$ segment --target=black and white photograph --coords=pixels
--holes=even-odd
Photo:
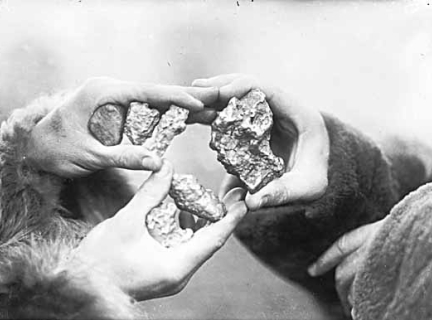
[[[0,0],[0,319],[293,320],[432,320],[432,0]]]

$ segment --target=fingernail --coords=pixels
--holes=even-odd
[[[200,100],[196,98],[192,97],[193,99],[194,108],[199,109],[199,110],[194,110],[197,111],[201,111],[203,108],[204,110],[204,103]]]
[[[203,79],[196,79],[192,82],[192,86],[199,86],[200,82],[202,82]]]
[[[249,192],[246,197],[246,203],[249,209],[253,211],[258,210],[265,204],[265,196],[261,198],[255,195],[251,195]]]
[[[266,195],[262,197],[259,202],[259,208],[261,208],[266,205],[269,201],[270,197],[267,195]]]
[[[164,176],[168,175],[171,171],[171,167],[169,162],[165,159],[162,159],[161,162],[162,162],[160,170],[158,171],[158,175]]]
[[[161,169],[163,162],[162,163],[162,158],[160,157],[156,154],[152,152],[148,153],[147,153],[142,160],[142,165],[145,167],[151,167],[152,171],[157,171]]]
[[[309,275],[313,277],[316,276],[316,266],[317,265],[313,264],[312,265],[308,267],[307,271]]]

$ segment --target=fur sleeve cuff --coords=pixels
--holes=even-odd
[[[390,319],[406,320],[413,319],[431,319],[432,313],[432,305],[430,301],[432,294],[432,279],[431,275],[432,265],[432,184],[429,183],[412,192],[396,205],[372,241],[366,254],[365,259],[359,266],[353,285],[352,303],[353,307],[352,317],[359,320]]]
[[[22,243],[1,252],[0,269],[0,318],[27,319],[31,318],[38,319],[131,319],[138,316],[135,310],[132,299],[100,273],[83,264],[72,263],[64,260],[71,253],[71,246],[60,240],[56,242],[38,242],[34,241],[29,244]]]
[[[0,199],[1,208],[0,219],[0,244],[15,238],[20,238],[26,233],[34,232],[37,226],[47,226],[42,222],[43,216],[48,216],[58,205],[61,181],[59,178],[47,173],[39,172],[26,163],[26,150],[29,136],[34,126],[57,105],[63,100],[64,94],[54,96],[41,98],[25,108],[15,110],[8,120],[2,123],[0,131],[0,178],[1,182]]]

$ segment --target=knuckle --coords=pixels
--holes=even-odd
[[[226,241],[226,240],[222,235],[218,235],[214,240],[213,245],[213,251],[217,251],[223,247]]]
[[[90,151],[84,152],[79,156],[81,157],[80,162],[84,166],[89,168],[90,169],[98,169],[103,159],[104,158],[100,155],[99,155],[96,153],[89,150]]]
[[[347,246],[347,239],[345,235],[343,236],[337,240],[335,246],[337,250],[338,250],[340,254],[344,254],[346,250]]]
[[[122,151],[124,152],[119,152],[119,153],[112,157],[112,163],[115,165],[121,166],[125,166],[129,161],[131,158],[131,156],[129,152],[125,150]]]

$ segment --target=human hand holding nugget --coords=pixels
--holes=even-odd
[[[123,290],[138,300],[143,300],[175,294],[183,289],[197,269],[217,251],[221,248],[247,211],[243,200],[244,192],[240,187],[231,191],[223,198],[228,211],[227,215],[219,221],[196,231],[193,238],[172,248],[166,248],[158,242],[149,234],[144,222],[149,212],[160,204],[168,194],[173,176],[173,167],[164,160],[160,171],[155,172],[143,184],[132,200],[112,218],[106,220],[95,227],[80,244],[75,254],[74,259],[78,265],[85,263],[101,274],[107,275]]]
[[[193,82],[193,86],[200,87],[219,87],[219,99],[213,106],[218,109],[224,108],[232,97],[241,98],[253,89],[259,89],[264,92],[267,101],[273,113],[274,124],[271,133],[270,144],[273,152],[285,161],[285,169],[282,176],[273,180],[254,194],[249,193],[246,197],[246,203],[249,209],[256,210],[265,207],[271,207],[290,203],[296,201],[310,201],[319,198],[326,191],[329,150],[329,141],[324,122],[320,113],[316,110],[298,105],[287,93],[274,87],[264,85],[254,78],[247,76],[235,74],[229,74],[206,79],[198,79]],[[234,187],[242,185],[238,178],[228,174],[222,184],[220,193],[222,196]],[[214,117],[206,119],[208,123],[214,120]]]
[[[160,158],[145,148],[140,146],[122,145],[106,146],[100,143],[90,132],[88,126],[89,120],[99,107],[109,104],[113,108],[128,108],[130,103],[134,101],[148,103],[160,110],[165,110],[173,104],[189,110],[192,114],[190,118],[193,122],[193,115],[205,112],[204,105],[216,101],[218,94],[218,90],[214,88],[203,89],[175,86],[148,84],[122,81],[109,78],[91,78],[71,93],[65,95],[58,105],[33,128],[29,141],[26,155],[27,161],[39,169],[57,174],[64,177],[84,176],[94,171],[110,167],[120,167],[129,169],[158,170],[162,164]]]

